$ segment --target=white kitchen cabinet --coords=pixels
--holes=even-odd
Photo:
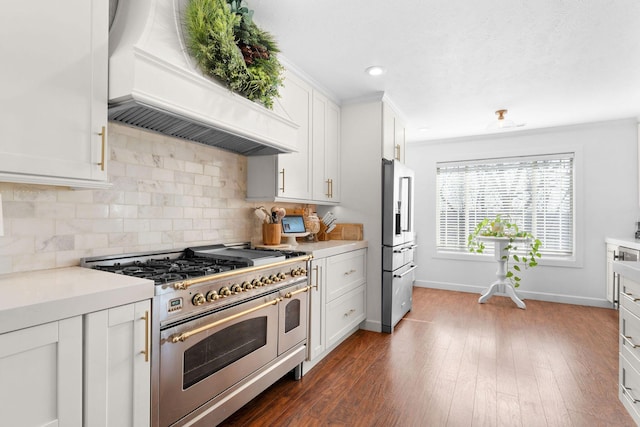
[[[285,72],[284,86],[280,89],[281,95],[279,102],[285,113],[298,125],[297,152],[266,156],[254,156],[248,157],[248,179],[247,198],[251,200],[300,201],[305,202],[311,200],[311,127],[312,87],[291,72]]]
[[[9,426],[82,426],[82,363],[83,359],[82,338],[82,315],[6,333],[0,335],[0,402],[1,425]]]
[[[404,162],[405,160],[405,125],[399,116],[388,102],[382,101],[382,121],[383,125],[382,132],[382,157],[389,160],[395,159]]]
[[[85,351],[84,380],[84,425],[91,426],[133,427],[150,425],[150,343],[149,339],[150,329],[150,301],[146,300],[85,315],[84,347]]]
[[[332,204],[339,203],[340,133],[340,107],[318,92],[310,85],[290,71],[286,71],[279,105],[292,120],[299,125],[297,152],[267,156],[254,156],[248,158],[248,167],[247,200],[258,200]]]
[[[640,284],[625,276],[621,283],[619,325],[619,398],[636,423],[640,424],[640,375],[637,371],[640,371]]]
[[[312,259],[310,280],[312,287],[310,312],[309,347],[309,356],[303,367],[303,372],[307,372],[338,345],[359,328],[360,323],[365,319],[366,289],[366,249],[359,249],[321,258]]]
[[[107,186],[107,83],[108,61],[108,14],[109,2],[105,0],[71,0],[60,2],[38,0],[27,2],[12,2],[10,10],[0,16],[0,56],[3,60],[3,75],[0,83],[0,181],[98,188]]]
[[[340,110],[338,106],[316,91],[313,93],[312,122],[312,200],[319,203],[338,203],[340,199],[340,178],[339,174],[340,168]]]

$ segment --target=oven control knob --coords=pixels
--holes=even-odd
[[[246,291],[250,290],[254,288],[254,285],[251,283],[247,281],[244,281],[242,285],[243,289]]]
[[[199,306],[205,303],[206,301],[205,296],[201,293],[196,293],[192,299],[192,301],[193,305],[198,306]]]
[[[300,268],[299,271],[300,271],[300,275],[307,275],[307,270],[304,268]]]
[[[269,279],[273,282],[279,282],[281,279],[275,274],[274,274],[269,277]]]
[[[219,294],[223,297],[227,297],[227,296],[231,295],[231,291],[227,286],[223,287],[219,290]]]
[[[259,287],[263,286],[263,284],[259,279],[255,279],[251,282],[254,287]]]
[[[272,282],[272,280],[267,277],[262,277],[261,280],[265,285],[271,284]]]
[[[213,290],[207,293],[206,298],[207,301],[212,302],[216,300],[220,297],[217,291]]]
[[[286,274],[282,272],[279,272],[281,273],[277,273],[279,274],[277,275],[280,280],[284,280],[286,278]]]
[[[299,269],[295,268],[297,269],[292,269],[290,273],[291,275],[291,276],[295,277],[299,275],[300,273],[299,274]]]
[[[242,288],[238,283],[232,285],[230,291],[235,294],[241,293],[243,289]]]

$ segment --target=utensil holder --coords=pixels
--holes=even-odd
[[[262,230],[263,236],[263,244],[268,245],[280,245],[281,241],[282,228],[280,223],[270,223],[266,224],[263,224]]]

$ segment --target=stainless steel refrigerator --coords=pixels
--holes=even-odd
[[[382,228],[382,332],[390,333],[403,316],[412,309],[412,293],[414,278],[414,271],[417,267],[414,262],[415,236],[413,227],[414,199],[414,172],[399,161],[383,159],[382,164],[383,187]]]

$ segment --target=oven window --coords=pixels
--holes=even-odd
[[[267,316],[249,319],[227,327],[202,340],[184,352],[183,390],[187,388],[230,365],[267,344]]]
[[[299,299],[294,299],[287,304],[285,310],[285,334],[300,325],[300,320],[301,316],[300,309],[301,305]]]

